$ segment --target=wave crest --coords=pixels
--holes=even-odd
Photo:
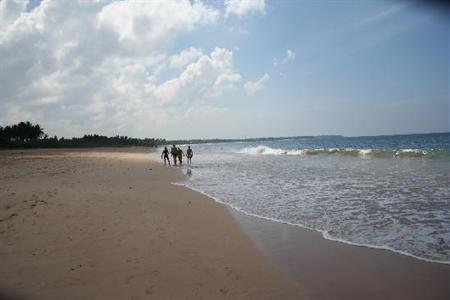
[[[357,156],[388,157],[428,157],[435,156],[436,153],[431,150],[413,149],[389,149],[385,150],[369,149],[345,148],[328,148],[306,149],[279,149],[261,145],[259,145],[255,147],[246,147],[236,152],[240,154],[257,155],[331,155],[336,154],[350,156]]]

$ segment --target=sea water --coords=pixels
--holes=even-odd
[[[325,238],[360,245],[391,250],[422,259],[450,264],[450,133],[437,134],[381,136],[371,137],[350,137],[330,136],[297,138],[278,140],[192,145],[194,152],[193,163],[190,167],[192,174],[183,184],[247,214],[308,228],[321,232]]]

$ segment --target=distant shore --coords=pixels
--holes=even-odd
[[[156,147],[173,144],[200,144],[219,143],[242,142],[262,142],[297,139],[304,139],[343,138],[347,136],[330,134],[326,135],[280,136],[272,137],[228,138],[184,139],[173,139],[167,140],[163,138],[138,138],[118,135],[114,136],[107,136],[96,134],[85,134],[80,137],[73,137],[69,138],[65,137],[50,136],[44,132],[43,128],[38,124],[33,124],[28,121],[4,127],[0,126],[0,150],[7,149],[67,149],[76,148],[80,149],[91,148],[106,148],[149,147]],[[375,135],[371,137],[384,137],[405,135],[410,136],[450,134],[447,132],[437,132],[435,133],[416,133],[404,134],[382,135]],[[350,136],[348,138],[366,137],[364,136]]]

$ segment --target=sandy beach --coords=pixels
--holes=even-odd
[[[152,149],[133,149],[0,151],[0,299],[238,299],[299,299],[300,291],[298,285],[285,278],[253,244],[224,206],[186,188],[170,184],[183,178],[181,172],[151,161],[147,153]]]
[[[448,299],[450,292],[450,266],[442,264],[426,262],[389,251],[354,246],[324,239],[319,233],[297,227],[243,215],[201,194],[172,183],[182,181],[185,176],[179,168],[166,167],[150,158],[149,152],[155,150],[143,148],[120,149],[0,151],[1,176],[0,181],[0,299],[313,299],[322,300],[353,299]]]

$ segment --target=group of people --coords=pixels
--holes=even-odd
[[[170,153],[173,159],[173,164],[177,166],[177,160],[181,166],[182,164],[183,156],[187,156],[187,164],[191,164],[191,160],[193,156],[193,151],[189,145],[185,155],[183,151],[178,146],[177,148],[175,144],[173,144],[172,149],[171,147]],[[161,156],[161,159],[164,159],[164,165],[169,164],[169,166],[171,165],[169,157],[169,151],[167,147],[164,147],[164,151],[163,149]]]

